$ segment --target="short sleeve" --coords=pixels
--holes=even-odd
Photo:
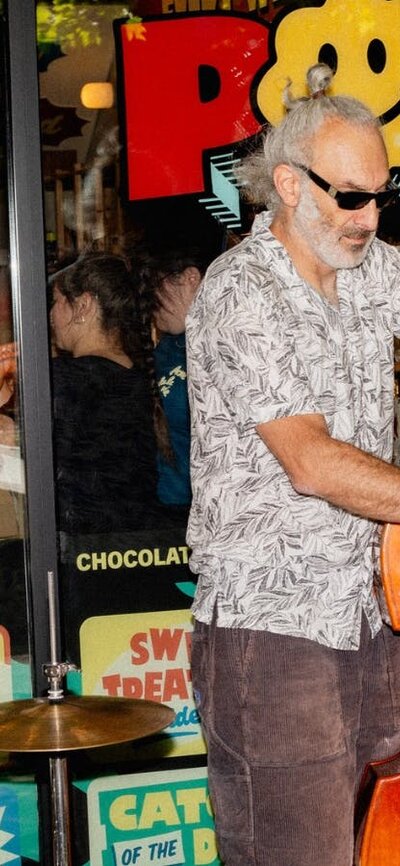
[[[287,416],[320,412],[317,399],[313,393],[306,370],[295,348],[295,336],[298,324],[296,309],[285,302],[272,278],[270,284],[260,287],[257,283],[260,275],[246,266],[219,279],[217,292],[212,280],[203,289],[204,303],[200,305],[188,324],[188,343],[194,343],[196,360],[204,369],[210,382],[217,389],[242,435],[260,423]],[[205,399],[212,400],[212,392]],[[262,277],[265,284],[265,270]]]

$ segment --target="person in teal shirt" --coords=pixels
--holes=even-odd
[[[158,459],[158,498],[163,504],[187,511],[191,501],[190,468],[190,417],[187,390],[187,379],[185,333],[185,318],[199,286],[205,269],[205,265],[200,251],[193,250],[185,252],[170,250],[153,263],[157,271],[156,306],[154,313],[154,322],[157,333],[157,340],[154,354],[156,378],[163,408],[167,422],[171,447],[173,454],[170,461],[159,452]]]

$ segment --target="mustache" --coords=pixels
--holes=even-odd
[[[344,233],[343,231],[343,236],[349,239],[362,240],[367,240],[375,235],[375,231],[359,229],[353,228],[355,229],[348,228]]]

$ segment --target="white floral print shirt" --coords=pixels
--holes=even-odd
[[[210,267],[187,318],[188,381],[192,423],[191,471],[193,496],[187,539],[192,549],[191,568],[200,577],[192,610],[197,619],[210,622],[218,600],[218,626],[257,629],[305,637],[335,648],[354,649],[358,648],[362,609],[366,614],[373,635],[381,628],[381,617],[373,588],[374,552],[377,530],[375,522],[355,516],[316,497],[297,494],[284,471],[255,431],[258,423],[292,415],[322,413],[332,436],[390,462],[393,454],[393,334],[400,331],[400,256],[397,250],[375,239],[361,267],[337,271],[338,309],[332,306],[298,275],[285,250],[269,230],[270,216],[265,212],[256,216],[250,236],[220,257]]]

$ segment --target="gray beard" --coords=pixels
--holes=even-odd
[[[335,270],[343,268],[353,268],[359,266],[364,260],[375,235],[375,232],[368,232],[349,226],[346,230],[341,231],[333,227],[328,218],[324,217],[309,189],[309,180],[302,184],[300,200],[295,212],[294,224],[300,235],[304,239],[316,258]],[[358,245],[352,249],[348,247],[344,249],[340,243],[340,237],[353,237],[357,239],[365,238],[365,244],[362,248]]]

